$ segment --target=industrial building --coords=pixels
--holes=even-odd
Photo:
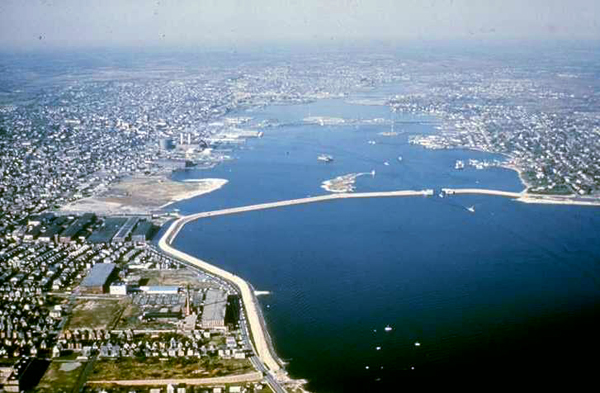
[[[112,295],[116,295],[123,296],[127,295],[127,284],[122,282],[114,282],[110,284],[109,289],[109,293]]]
[[[143,292],[147,294],[178,294],[179,292],[179,287],[177,286],[141,286],[140,289]]]
[[[127,222],[127,218],[119,217],[113,218],[106,218],[104,222],[101,227],[94,231],[94,233],[88,238],[88,242],[93,243],[109,243],[123,225]]]
[[[64,243],[69,243],[75,239],[85,228],[92,224],[96,217],[94,213],[86,213],[76,220],[68,227],[61,234],[59,238],[59,242]]]
[[[159,146],[161,150],[171,150],[175,147],[172,139],[170,138],[161,138],[159,141]]]
[[[151,239],[152,233],[154,228],[152,223],[148,221],[142,220],[144,221],[139,221],[137,225],[131,234],[131,241],[137,244],[144,244]]]
[[[110,283],[116,276],[116,265],[112,263],[99,263],[94,265],[80,285],[82,292],[99,294],[108,292]]]
[[[201,318],[201,324],[203,328],[225,328],[225,317],[227,305],[227,295],[224,291],[217,289],[211,288],[206,292],[203,310]]]
[[[56,241],[58,237],[59,234],[63,231],[63,227],[62,226],[53,224],[44,230],[45,229],[42,229],[39,235],[38,239],[43,242],[49,242]]]
[[[112,243],[124,243],[128,237],[139,220],[139,217],[129,217],[125,223],[118,231],[112,239]]]
[[[173,170],[183,169],[193,166],[192,162],[186,160],[180,159],[160,159],[156,160],[155,164],[162,168]]]

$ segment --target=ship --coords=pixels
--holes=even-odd
[[[397,159],[399,162],[402,162],[403,158],[402,156],[398,156]]]
[[[317,159],[320,161],[328,162],[332,162],[333,161],[333,157],[330,155],[324,154],[320,154]]]
[[[457,160],[455,164],[455,169],[460,170],[464,169],[465,165],[463,161],[461,160]]]

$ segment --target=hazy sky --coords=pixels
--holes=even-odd
[[[96,46],[113,46],[234,45],[307,41],[326,42],[378,39],[387,41],[457,39],[495,40],[512,39],[600,39],[600,0],[195,0],[0,0],[0,47],[29,49],[42,48]]]

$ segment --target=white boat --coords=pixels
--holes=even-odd
[[[471,206],[466,208],[469,212],[474,213],[475,211],[475,210],[474,206]]]
[[[385,167],[386,166],[389,166],[390,165],[389,162],[385,161],[387,162],[384,162]]]
[[[330,155],[322,154],[320,155],[319,155],[317,159],[320,161],[328,162],[332,162],[333,161],[333,157]]]
[[[388,325],[383,329],[387,332],[388,332],[392,331],[392,327]]]
[[[460,170],[464,169],[465,165],[463,161],[461,160],[457,160],[455,164],[455,169]]]
[[[377,143],[373,140],[369,140],[368,143],[372,145],[375,145]]]
[[[403,160],[403,157],[402,156],[398,156],[397,160],[400,162],[404,161]]]

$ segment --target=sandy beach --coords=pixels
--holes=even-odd
[[[198,185],[198,189],[182,193],[175,196],[167,203],[159,207],[162,209],[172,204],[183,200],[192,198],[216,191],[229,182],[225,179],[211,178],[206,178],[204,179],[189,179],[184,181],[183,183]]]

